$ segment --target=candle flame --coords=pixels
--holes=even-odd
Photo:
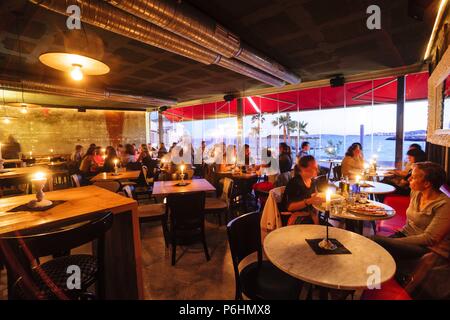
[[[36,180],[42,180],[46,178],[46,174],[43,172],[37,172],[33,175],[33,179]]]

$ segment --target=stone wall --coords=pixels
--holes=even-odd
[[[80,144],[87,147],[91,142],[104,147],[111,144],[115,146],[119,143],[133,143],[140,144],[146,142],[145,112],[88,110],[84,112],[68,109],[38,108],[29,110],[27,114],[21,114],[19,108],[6,107],[6,115],[17,118],[12,120],[10,124],[6,124],[1,120],[0,125],[0,143],[7,144],[11,136],[20,144],[22,152],[28,155],[31,150],[34,156],[49,155],[52,148],[55,154],[67,154],[72,152],[75,145]],[[4,116],[5,109],[0,108],[0,116]]]

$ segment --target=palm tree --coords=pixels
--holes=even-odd
[[[251,122],[254,123],[256,122],[256,126],[251,128],[251,132],[257,139],[256,143],[257,153],[257,157],[259,157],[260,148],[259,143],[260,145],[259,140],[260,134],[261,124],[264,123],[265,119],[262,113],[258,113],[254,115],[253,115],[251,119]]]
[[[297,131],[298,127],[298,121],[292,120],[290,113],[286,113],[285,117],[284,115],[278,117],[277,119],[272,121],[272,125],[276,127],[278,125],[279,129],[283,129],[283,132],[284,142],[287,142],[287,138],[289,138],[289,144],[290,142],[290,133],[293,132]]]
[[[300,121],[298,123],[298,128],[296,144],[295,148],[297,153],[299,149],[299,142],[301,134],[304,133],[306,136],[309,132],[306,129],[308,122]]]

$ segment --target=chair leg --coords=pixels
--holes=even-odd
[[[202,234],[202,241],[204,248],[205,256],[208,262],[210,260],[210,256],[209,254],[207,245],[204,231],[203,229]]]
[[[172,240],[172,266],[174,266],[176,262],[176,241],[174,240]]]

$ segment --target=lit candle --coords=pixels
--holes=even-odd
[[[181,176],[183,177],[184,176],[184,172],[185,166],[183,163],[181,166],[180,164]]]
[[[45,183],[46,179],[46,174],[43,172],[36,172],[32,177],[31,181],[36,182],[40,182],[44,181]]]
[[[114,162],[114,171],[116,175],[118,173],[118,169],[117,165],[118,163],[118,159],[114,159],[113,164]]]
[[[53,155],[54,150],[55,149],[50,149],[50,151]]]
[[[331,189],[327,189],[326,194],[326,211],[329,211],[330,209],[331,201],[331,197],[332,193]]]
[[[32,151],[29,152],[30,160],[32,157]]]

